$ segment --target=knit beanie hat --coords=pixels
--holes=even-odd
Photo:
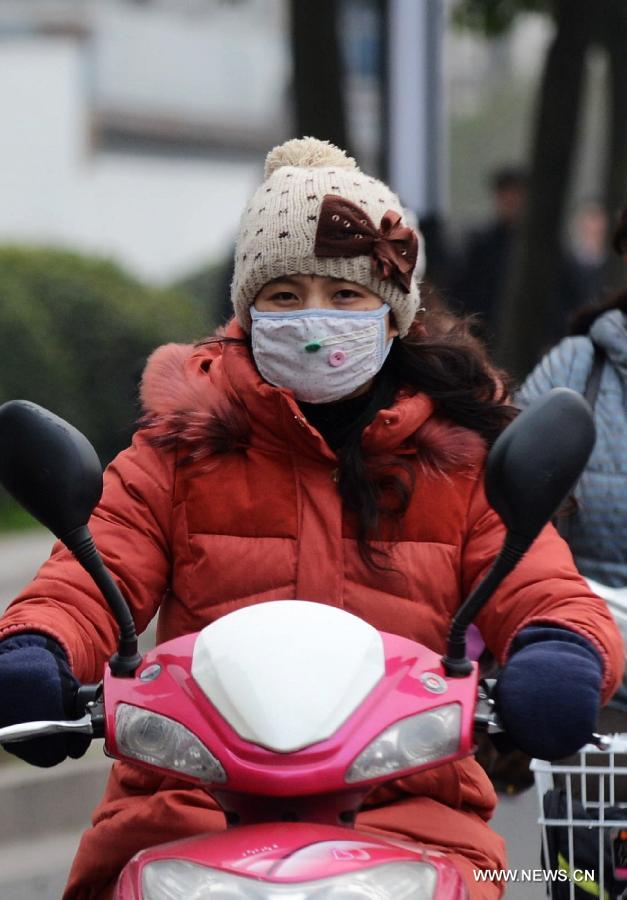
[[[418,252],[418,239],[415,231],[403,222],[403,208],[397,196],[383,183],[362,173],[353,159],[328,142],[306,137],[292,140],[274,148],[266,157],[264,181],[255,193],[242,219],[236,250],[231,296],[238,322],[247,333],[251,328],[250,308],[261,288],[271,280],[285,275],[310,274],[339,278],[360,284],[379,295],[391,308],[400,337],[406,335],[420,305],[419,290],[414,271]]]

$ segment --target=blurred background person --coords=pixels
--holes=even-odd
[[[606,269],[608,260],[608,234],[609,228],[607,212],[601,203],[595,200],[588,200],[577,207],[569,223],[568,238],[564,249],[559,282],[555,328],[557,338],[562,336],[567,332],[569,318],[584,307],[597,303],[603,296]]]
[[[568,387],[584,395],[593,408],[597,435],[595,447],[586,469],[574,491],[573,499],[557,517],[558,529],[569,543],[579,571],[593,583],[595,590],[608,601],[623,632],[627,649],[627,473],[627,290],[623,290],[608,300],[580,310],[574,319],[568,336],[553,348],[528,377],[517,395],[517,402],[524,407],[554,387]],[[627,262],[627,206],[622,213],[613,237],[614,250]],[[622,688],[614,699],[614,704],[627,714],[627,676]],[[627,728],[627,717],[622,720],[622,729]]]
[[[463,249],[456,274],[452,278],[450,291],[454,299],[460,303],[463,313],[478,313],[485,337],[490,341],[495,333],[499,303],[502,297],[514,242],[523,212],[527,186],[526,174],[518,167],[508,166],[496,170],[490,177],[490,193],[492,205],[492,217],[487,223],[470,231]]]

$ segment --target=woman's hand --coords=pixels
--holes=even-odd
[[[0,727],[36,720],[61,720],[75,717],[76,694],[79,684],[71,671],[64,652],[57,642],[43,634],[23,633],[0,641]],[[55,765],[69,756],[77,758],[83,755],[89,746],[90,738],[84,734],[68,735],[58,735],[7,744],[4,748],[33,765],[47,767]]]
[[[602,674],[602,665],[598,653],[586,639],[566,629],[548,626],[531,626],[522,630],[513,643],[513,652],[500,674],[496,688],[497,709],[501,723],[516,746],[531,756],[549,760],[559,759],[571,755],[590,740],[595,728],[600,705]]]

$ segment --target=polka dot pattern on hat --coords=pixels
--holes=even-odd
[[[390,279],[383,280],[375,276],[370,255],[322,258],[315,255],[314,248],[320,210],[325,196],[334,195],[347,199],[360,206],[378,227],[387,210],[404,213],[399,200],[385,184],[364,174],[344,151],[327,142],[308,137],[289,141],[273,149],[266,158],[266,179],[256,191],[243,215],[237,244],[231,296],[238,320],[246,331],[251,331],[250,307],[259,291],[267,282],[284,275],[311,274],[340,278],[359,283],[378,294],[391,307],[400,335],[406,334],[420,304],[417,281],[413,279],[408,294]]]

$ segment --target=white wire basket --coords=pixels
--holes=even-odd
[[[612,843],[618,833],[627,830],[627,733],[608,736],[608,748],[603,750],[588,744],[574,758],[558,763],[535,759],[531,762],[539,805],[538,823],[541,827],[544,871],[553,870],[553,880],[547,877],[547,893],[549,897],[572,900],[584,897],[608,900],[627,899],[627,880],[615,881],[613,865],[608,865],[608,857],[612,859]],[[555,818],[545,815],[544,798],[547,792],[562,788],[561,798],[563,807]],[[593,862],[588,851],[582,859],[580,836],[585,836],[587,850],[596,843]],[[566,853],[555,854],[557,843]],[[563,873],[559,881],[555,874],[556,868]],[[585,873],[594,871],[592,879]],[[597,832],[590,841],[590,832]]]

